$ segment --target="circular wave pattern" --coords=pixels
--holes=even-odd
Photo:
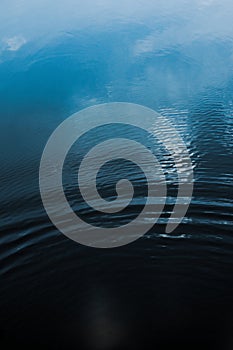
[[[50,219],[57,228],[69,238],[84,245],[100,248],[109,248],[126,245],[142,236],[152,228],[162,213],[166,200],[166,180],[162,169],[156,157],[145,145],[130,139],[117,137],[106,140],[94,146],[83,158],[78,171],[78,184],[81,195],[87,204],[94,209],[109,215],[120,211],[129,206],[134,194],[134,189],[130,181],[124,178],[116,183],[117,198],[110,202],[101,197],[98,191],[96,181],[98,173],[103,165],[113,160],[122,159],[129,161],[139,166],[146,178],[148,189],[148,193],[144,207],[137,217],[127,224],[117,227],[100,227],[94,226],[82,220],[73,210],[68,202],[64,191],[62,177],[63,168],[66,157],[73,144],[83,135],[96,127],[118,123],[138,127],[149,133],[153,132],[157,139],[166,148],[173,158],[176,168],[179,184],[176,202],[172,213],[168,220],[166,232],[170,233],[179,225],[186,213],[192,197],[193,185],[193,178],[192,163],[187,148],[177,132],[168,120],[153,110],[137,104],[116,102],[92,106],[72,115],[57,127],[50,137],[45,147],[41,160],[39,173],[40,191],[44,207]],[[148,211],[153,212],[153,220],[147,220]],[[168,129],[169,135],[173,137],[168,138]]]

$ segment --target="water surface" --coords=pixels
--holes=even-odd
[[[58,348],[119,349],[125,346],[141,347],[151,340],[155,348],[166,349],[173,345],[183,348],[219,349],[224,350],[232,349],[233,311],[233,236],[233,156],[233,34],[232,23],[233,7],[230,1],[171,1],[137,2],[127,1],[116,3],[111,1],[75,2],[70,0],[53,6],[47,1],[32,5],[29,1],[2,3],[0,7],[1,30],[0,43],[0,138],[2,151],[0,155],[1,219],[0,251],[1,301],[1,337],[4,349],[13,344],[49,348],[53,345]],[[172,235],[165,234],[165,220],[171,211],[177,194],[177,176],[171,157],[152,139],[153,149],[164,167],[168,181],[169,198],[161,220],[147,235],[132,244],[112,250],[92,249],[78,244],[63,236],[50,222],[42,205],[39,192],[38,173],[41,154],[48,138],[55,128],[72,113],[95,104],[117,101],[136,103],[152,108],[167,118],[180,133],[191,155],[195,179],[193,199],[185,219]],[[123,168],[135,185],[136,197],[133,205],[121,215],[110,217],[101,216],[80,202],[76,185],[77,151],[75,145],[66,162],[64,177],[67,198],[75,210],[80,211],[83,218],[98,225],[107,219],[109,225],[132,219],[142,208],[142,199],[146,190],[145,179],[139,169],[125,163]],[[123,169],[116,164],[109,164],[111,170],[103,168],[99,178],[100,190],[104,198],[114,198],[114,183]],[[81,148],[83,153],[102,138],[97,130],[86,138]],[[108,136],[114,135],[116,130],[110,128],[107,132]],[[146,137],[135,133],[131,135],[142,140]],[[127,136],[127,130],[117,130]]]

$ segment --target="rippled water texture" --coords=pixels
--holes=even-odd
[[[166,349],[176,345],[181,349],[206,349],[229,350],[233,348],[233,90],[233,5],[231,0],[117,1],[98,0],[88,1],[2,1],[0,5],[0,136],[1,147],[0,164],[1,212],[0,257],[1,296],[0,327],[2,348],[7,349],[13,344],[40,348],[95,349],[147,348],[150,340],[154,349]],[[136,103],[153,109],[168,119],[182,136],[191,156],[195,180],[193,198],[186,216],[181,225],[171,234],[165,234],[165,221],[172,209],[177,193],[177,175],[171,156],[157,144],[156,138],[125,129],[105,129],[105,135],[124,135],[148,142],[162,164],[168,184],[168,198],[164,213],[157,225],[138,241],[120,248],[106,250],[89,248],[73,242],[60,233],[48,219],[40,198],[38,177],[40,158],[47,140],[55,128],[71,114],[91,105],[117,101]],[[145,179],[139,168],[127,163],[113,163],[103,168],[98,179],[99,191],[104,198],[111,199],[116,195],[114,185],[123,173],[131,179],[135,187],[135,198],[130,208],[117,215],[100,215],[82,202],[77,187],[77,159],[101,139],[100,130],[96,130],[72,148],[64,166],[64,184],[67,197],[72,207],[87,221],[95,224],[118,225],[135,217],[141,210],[146,189]]]

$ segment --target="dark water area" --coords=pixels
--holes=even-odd
[[[180,349],[204,349],[229,350],[233,348],[233,57],[232,3],[227,1],[195,1],[188,6],[185,1],[178,1],[177,7],[169,1],[166,6],[158,0],[156,9],[149,2],[135,8],[131,3],[120,12],[109,5],[98,3],[98,8],[81,5],[81,14],[66,10],[63,15],[61,3],[54,12],[44,3],[29,15],[30,8],[26,1],[14,8],[12,0],[9,5],[0,4],[0,12],[8,6],[10,11],[1,16],[3,33],[0,50],[0,139],[1,145],[0,166],[1,210],[0,256],[0,339],[2,350],[21,345],[26,348],[97,349],[145,348],[166,349],[176,345]],[[173,233],[165,234],[166,218],[172,210],[177,192],[177,174],[172,160],[153,138],[148,140],[166,172],[168,183],[168,201],[161,219],[148,233],[134,243],[114,249],[94,249],[71,241],[56,229],[49,219],[42,204],[39,189],[39,164],[44,147],[50,135],[59,124],[74,112],[96,104],[117,101],[136,103],[156,110],[173,124],[186,144],[192,160],[194,175],[194,193],[186,217]],[[101,139],[100,131],[95,130],[71,150],[64,167],[64,184],[70,204],[86,221],[101,225],[103,221],[115,225],[135,217],[143,207],[141,199],[146,192],[145,178],[138,168],[124,162],[124,175],[129,176],[135,187],[135,198],[130,208],[120,215],[99,214],[81,202],[77,189],[77,149],[84,153]],[[113,163],[103,169],[98,178],[101,195],[108,200],[115,196],[114,186],[123,167]],[[117,130],[109,128],[104,131],[109,138],[117,133],[141,139],[147,137],[131,130]],[[46,14],[41,31],[36,27],[37,11],[39,23]]]

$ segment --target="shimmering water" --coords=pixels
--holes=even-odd
[[[0,326],[3,349],[20,344],[33,347],[56,348],[120,349],[125,347],[147,348],[150,340],[156,349],[166,349],[172,347],[229,350],[233,347],[233,150],[233,32],[232,22],[233,7],[230,1],[145,1],[136,3],[129,0],[123,2],[103,1],[82,2],[70,0],[52,6],[47,0],[36,4],[26,1],[3,1],[0,5],[0,138],[2,151],[0,155],[1,221],[0,252],[1,300]],[[193,198],[184,222],[170,235],[165,234],[164,220],[172,210],[177,191],[177,179],[174,165],[169,155],[152,140],[153,148],[165,170],[169,185],[169,199],[160,222],[141,239],[127,246],[111,250],[91,249],[73,242],[61,234],[50,222],[41,203],[38,180],[39,162],[46,141],[55,128],[72,113],[94,104],[121,101],[141,104],[151,108],[168,118],[180,133],[191,155],[195,180]],[[124,172],[134,183],[137,196],[132,206],[121,215],[104,217],[82,204],[81,215],[88,221],[98,225],[107,219],[109,225],[133,218],[141,209],[145,186],[145,180],[139,169],[124,163]],[[67,197],[75,210],[81,210],[76,181],[76,151],[75,146],[66,162],[64,177]],[[103,169],[99,181],[101,194],[110,200],[115,194],[113,184],[123,169],[115,164],[110,164],[110,169]],[[97,131],[83,142],[82,150],[88,149],[102,137]],[[108,129],[109,135],[117,133],[115,129]],[[117,132],[127,134],[126,129]]]

